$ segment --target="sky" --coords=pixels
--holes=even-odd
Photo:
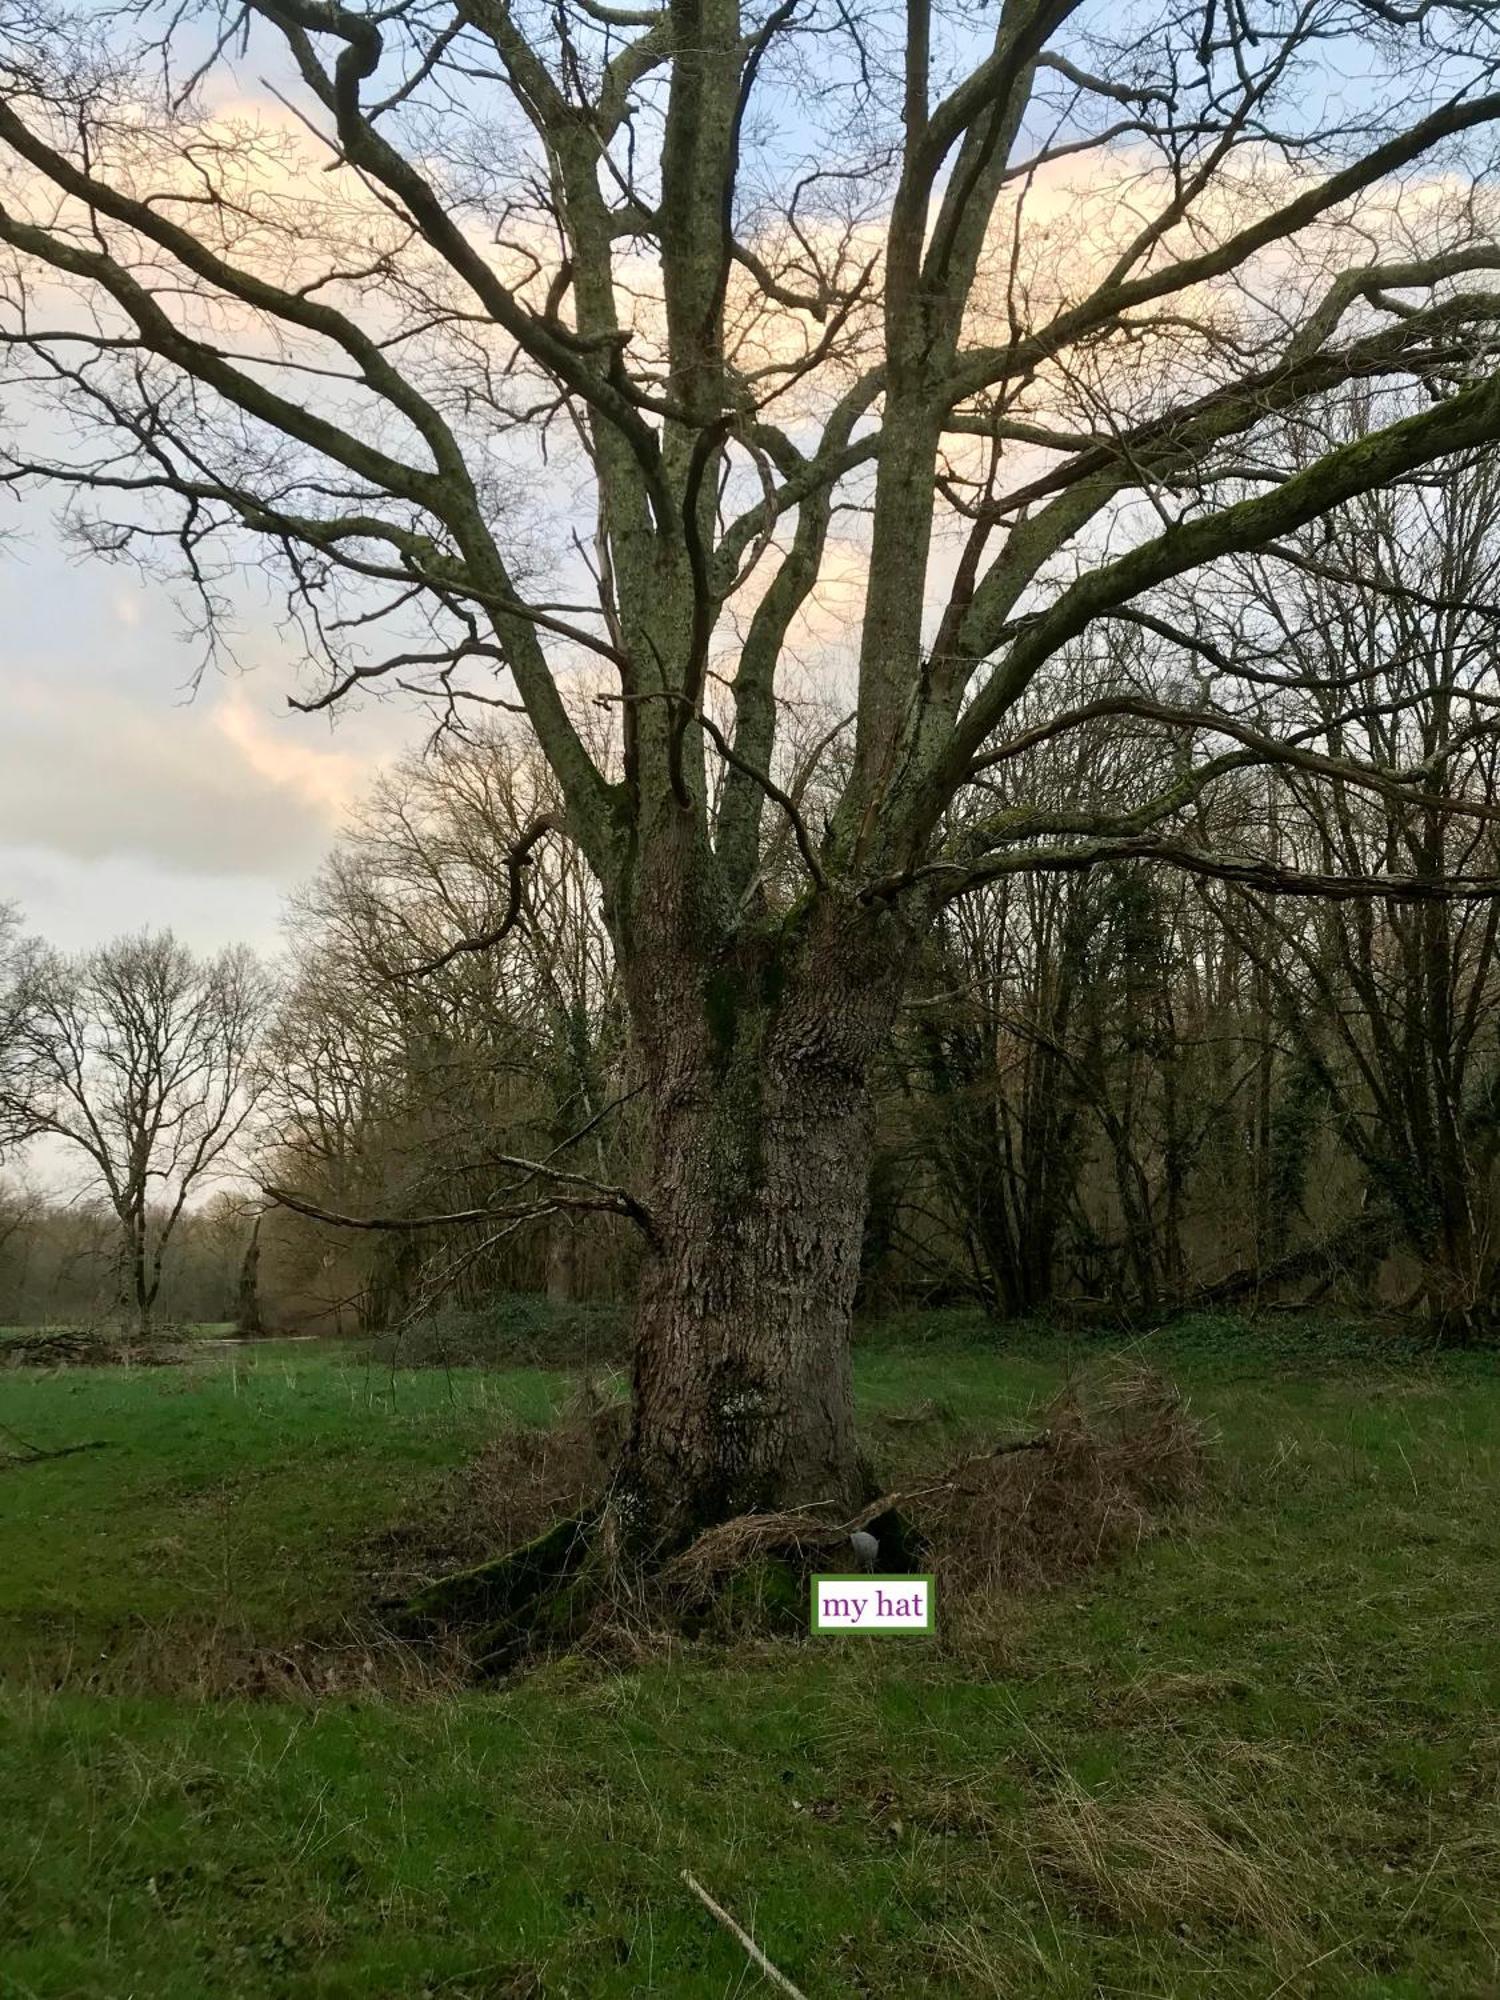
[[[298,646],[277,624],[277,608],[254,575],[244,580],[236,668],[209,672],[193,692],[201,651],[168,584],[144,581],[131,569],[72,554],[53,523],[59,496],[35,489],[0,501],[0,900],[20,903],[27,928],[72,951],[140,927],[169,927],[198,951],[242,941],[269,953],[280,945],[280,920],[287,895],[314,872],[380,767],[423,738],[428,721],[406,697],[341,706],[336,716],[304,716],[287,709],[286,695],[297,686]],[[826,648],[849,624],[862,559],[853,545],[837,554],[823,627],[803,636]]]
[[[19,902],[27,929],[73,951],[134,929],[169,927],[200,952],[242,941],[269,953],[279,949],[283,899],[315,870],[339,832],[346,813],[383,764],[423,737],[424,719],[410,701],[373,702],[333,719],[293,713],[285,698],[297,688],[297,653],[262,591],[247,588],[235,640],[239,666],[209,671],[193,691],[201,651],[168,584],[143,581],[135,571],[71,552],[55,524],[56,496],[32,493],[0,515],[0,901]]]

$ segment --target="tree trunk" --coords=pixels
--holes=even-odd
[[[244,1337],[260,1337],[265,1331],[261,1309],[258,1276],[260,1252],[260,1218],[256,1216],[241,1264],[237,1287],[235,1321],[237,1333]]]
[[[681,1541],[703,1526],[742,1512],[826,1504],[835,1518],[864,1498],[866,1481],[856,1443],[849,1344],[874,1130],[868,1064],[891,1025],[903,957],[888,917],[821,898],[796,922],[768,929],[707,966],[661,941],[626,975],[637,1042],[651,1095],[649,1200],[654,1227],[641,1275],[637,1304],[633,1426],[619,1498],[626,1528],[650,1547]]]
[[[1440,1212],[1424,1257],[1429,1328],[1434,1341],[1442,1345],[1463,1345],[1487,1331],[1495,1318],[1486,1278],[1481,1232],[1476,1228],[1467,1185],[1440,1182],[1434,1190],[1434,1205]]]
[[[571,1304],[577,1295],[576,1266],[576,1230],[571,1218],[564,1216],[554,1220],[547,1231],[545,1253],[545,1295],[550,1304]]]
[[[134,1318],[137,1336],[142,1341],[149,1339],[152,1332],[152,1312],[154,1293],[148,1282],[147,1263],[146,1219],[142,1212],[128,1210],[122,1218],[124,1236],[123,1261],[122,1307],[125,1314]]]

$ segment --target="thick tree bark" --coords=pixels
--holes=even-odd
[[[864,1495],[865,1478],[856,1444],[849,1343],[874,1130],[868,1064],[889,1027],[899,994],[902,951],[890,917],[821,898],[716,960],[705,960],[665,937],[640,954],[628,983],[638,1045],[652,1098],[650,1203],[654,1227],[638,1292],[633,1425],[619,1501],[629,1530],[647,1545],[679,1541],[701,1526],[742,1512],[820,1504],[852,1510]]]

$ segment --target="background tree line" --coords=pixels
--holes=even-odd
[[[1069,1308],[1132,1315],[1221,1300],[1335,1301],[1423,1315],[1443,1338],[1491,1326],[1500,1110],[1496,902],[1395,902],[1349,891],[1384,874],[1495,875],[1499,466],[1483,452],[1365,497],[1199,588],[1096,628],[1035,691],[1008,746],[953,807],[955,839],[966,815],[1127,804],[1216,773],[1196,837],[1220,856],[1253,851],[1326,888],[1293,897],[1143,859],[1005,873],[942,914],[884,1054],[863,1266],[864,1304],[969,1300],[1003,1316]],[[0,933],[5,1118],[14,1175],[0,1196],[0,1323],[110,1313],[355,1331],[405,1326],[443,1304],[471,1310],[514,1290],[569,1300],[623,1296],[638,1251],[617,1216],[555,1212],[405,1231],[334,1225],[266,1198],[270,1186],[347,1222],[482,1212],[516,1189],[517,1161],[629,1186],[640,1142],[640,1092],[598,892],[572,847],[542,842],[518,865],[517,846],[559,803],[549,767],[497,720],[445,731],[383,779],[288,917],[289,958],[275,980],[240,950],[200,963],[168,937],[142,935],[72,960],[25,939],[14,911]],[[788,781],[808,817],[841,776],[826,717],[810,710],[789,730]],[[25,1141],[42,1134],[84,1169],[67,1201],[27,1186]],[[1194,676],[1230,661],[1247,697],[1233,724],[1195,721]],[[762,857],[768,901],[798,894],[786,824]],[[1401,777],[1398,797],[1340,774],[1346,761]],[[1306,769],[1257,756],[1272,731]],[[1444,810],[1411,802],[1414,781],[1445,792]]]

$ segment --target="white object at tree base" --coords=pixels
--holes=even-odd
[[[751,1937],[725,1909],[715,1901],[689,1871],[682,1870],[681,1879],[713,1915],[738,1941],[752,1960],[775,1986],[794,2000],[806,2000],[806,1995],[778,1970]]]
[[[879,1558],[879,1544],[877,1538],[866,1529],[859,1529],[850,1534],[850,1541],[858,1567],[867,1572],[874,1572]]]
[[[932,1633],[935,1619],[933,1575],[885,1575],[865,1573],[844,1576],[819,1574],[812,1579],[811,1626],[812,1632],[862,1631],[886,1633]]]

